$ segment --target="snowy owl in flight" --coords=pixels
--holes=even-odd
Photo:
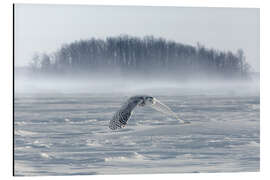
[[[182,120],[178,117],[176,113],[175,113],[167,106],[163,104],[155,98],[151,96],[143,95],[141,96],[133,96],[128,99],[114,115],[112,119],[111,119],[109,123],[109,128],[113,130],[114,130],[125,127],[125,126],[133,111],[135,107],[139,106],[143,107],[144,106],[149,106],[155,109],[156,110],[161,112],[169,116],[171,116],[175,118],[181,122],[182,123],[189,123]]]

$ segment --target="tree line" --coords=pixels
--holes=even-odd
[[[45,53],[39,54],[36,53],[31,59],[30,66],[33,72],[41,73],[45,73],[64,75],[62,74],[90,73],[121,72],[122,75],[129,74],[139,75],[139,74],[152,76],[156,74],[171,75],[185,78],[194,75],[201,76],[199,75],[213,76],[225,78],[248,78],[250,67],[245,58],[244,52],[240,49],[235,53],[228,51],[221,51],[214,49],[210,49],[198,43],[197,46],[186,45],[181,43],[151,36],[146,36],[142,38],[124,35],[113,37],[107,37],[105,40],[92,38],[87,40],[79,40],[68,44],[64,44],[61,48],[50,54]]]

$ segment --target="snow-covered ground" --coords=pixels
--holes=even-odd
[[[191,122],[191,124],[183,125],[176,120],[168,117],[148,107],[142,108],[137,108],[125,128],[117,131],[112,131],[108,128],[108,124],[113,114],[131,94],[122,94],[74,93],[70,94],[66,93],[36,94],[16,93],[15,98],[15,175],[21,176],[30,175],[63,175],[149,173],[179,173],[202,172],[222,172],[259,171],[260,167],[260,104],[259,93],[253,93],[241,94],[232,92],[215,94],[216,93],[190,93],[165,90],[166,92],[155,92],[153,95],[167,105],[183,119]]]

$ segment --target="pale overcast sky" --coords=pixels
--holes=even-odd
[[[47,5],[15,4],[15,66],[22,66],[27,65],[32,56],[36,52],[43,52],[50,53],[60,48],[63,43],[67,43],[82,39],[88,39],[93,37],[105,39],[108,36],[116,36],[121,34],[125,34],[142,37],[146,35],[152,35],[179,42],[186,44],[195,45],[199,42],[209,48],[213,48],[221,50],[230,50],[234,52],[241,47],[244,50],[247,60],[252,66],[255,71],[259,71],[259,22],[259,9],[248,8],[192,8],[170,7],[121,6],[60,5]]]

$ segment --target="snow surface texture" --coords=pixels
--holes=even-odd
[[[189,94],[177,93],[171,94],[158,92],[155,96],[171,108],[180,118],[191,122],[191,124],[183,125],[177,120],[166,116],[150,108],[137,108],[125,128],[113,132],[108,127],[108,123],[115,112],[131,94],[65,94],[61,93],[43,94],[15,94],[15,175],[19,176],[38,175],[80,175],[103,174],[152,173],[180,173],[203,172],[234,172],[259,171],[260,157],[260,139],[259,118],[260,104],[259,95],[227,93],[223,94]]]

